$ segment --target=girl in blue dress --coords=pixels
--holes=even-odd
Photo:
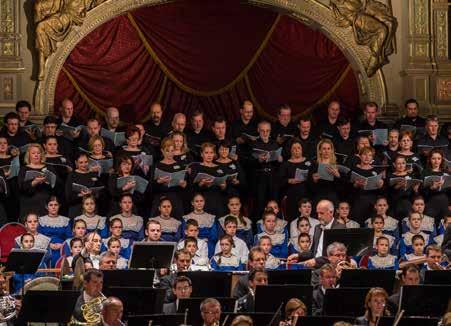
[[[161,215],[155,217],[151,219],[160,222],[162,234],[160,238],[164,241],[177,242],[182,238],[182,233],[181,222],[173,217],[171,217],[172,207],[171,200],[167,197],[162,197],[159,202],[158,209]]]
[[[81,220],[85,221],[87,227],[87,231],[90,232],[95,231],[100,234],[101,238],[108,238],[108,228],[107,221],[106,217],[103,217],[96,214],[96,203],[95,198],[92,194],[82,197],[82,215],[75,217],[74,221]]]
[[[232,271],[243,271],[245,268],[245,266],[239,257],[238,257],[232,253],[232,248],[234,244],[233,239],[230,235],[223,235],[220,240],[221,252],[213,256],[210,262],[212,269],[216,271],[221,271],[225,272]]]
[[[271,254],[279,258],[287,258],[288,254],[288,233],[280,233],[276,231],[276,214],[272,210],[270,211],[267,210],[263,215],[263,231],[255,236],[254,244],[257,245],[260,238],[264,236],[268,236],[271,240],[272,245]]]
[[[122,237],[126,239],[130,239],[132,241],[141,241],[144,237],[144,232],[143,217],[139,216],[133,214],[133,202],[132,195],[128,194],[123,194],[120,200],[120,207],[121,213],[112,217],[111,219],[116,218],[121,219],[123,227],[122,232]]]
[[[85,236],[87,232],[87,226],[85,221],[81,219],[74,221],[72,229],[72,233],[73,237],[65,240],[62,251],[62,254],[67,257],[71,255],[71,244],[70,246],[71,241],[75,238],[84,239]]]
[[[229,211],[229,214],[218,219],[218,221],[220,226],[219,231],[219,235],[225,234],[225,220],[228,216],[232,216],[236,218],[238,222],[236,236],[245,242],[248,247],[251,247],[253,243],[252,222],[249,218],[244,216],[241,211],[242,206],[240,198],[236,196],[231,196],[228,200],[227,206]]]
[[[399,266],[398,258],[395,256],[390,254],[389,251],[390,246],[389,241],[385,236],[380,236],[376,242],[376,246],[377,254],[369,257],[368,265],[368,269],[372,269],[397,270]]]
[[[109,228],[111,236],[105,239],[102,239],[102,243],[101,252],[108,250],[108,241],[112,238],[120,239],[119,240],[121,244],[120,255],[126,259],[130,258],[132,244],[133,242],[129,239],[123,238],[122,233],[123,227],[122,220],[118,218],[111,218],[109,222]]]
[[[48,199],[46,207],[49,214],[39,217],[39,224],[38,231],[51,239],[50,243],[51,255],[52,253],[51,261],[51,265],[53,268],[61,255],[61,248],[63,247],[64,241],[72,236],[72,231],[70,226],[70,222],[69,218],[59,215],[59,211],[60,205],[58,200],[56,196],[52,196]]]

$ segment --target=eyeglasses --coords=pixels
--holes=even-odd
[[[190,286],[186,286],[182,287],[177,287],[176,290],[179,291],[185,292],[187,291],[192,287]]]

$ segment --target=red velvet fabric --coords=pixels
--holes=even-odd
[[[191,0],[141,8],[131,13],[143,36],[160,62],[154,60],[127,14],[116,18],[100,26],[81,41],[72,52],[59,75],[55,98],[56,107],[66,97],[73,98],[77,116],[83,120],[97,111],[103,112],[109,106],[120,107],[121,119],[125,121],[141,121],[147,119],[149,104],[159,99],[168,110],[167,119],[175,112],[189,113],[196,109],[202,109],[210,119],[222,114],[231,121],[238,116],[240,103],[246,99],[254,99],[256,107],[267,115],[274,116],[278,104],[287,103],[291,105],[295,116],[322,106],[321,101],[332,97],[341,100],[349,114],[358,107],[358,90],[356,80],[347,60],[337,46],[322,34],[286,16],[279,17],[275,12],[241,3],[237,0]]]

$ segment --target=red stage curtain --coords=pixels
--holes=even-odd
[[[92,111],[102,113],[108,106],[119,106],[124,121],[141,121],[147,119],[149,103],[159,100],[169,110],[168,118],[175,112],[191,112],[195,109],[203,109],[209,119],[222,115],[231,120],[237,117],[240,103],[246,99],[251,99],[262,116],[273,117],[278,104],[287,103],[291,105],[295,115],[306,113],[320,106],[331,97],[340,99],[349,113],[358,107],[358,90],[356,80],[348,62],[337,46],[318,31],[314,31],[297,21],[264,9],[242,4],[234,0],[218,1],[197,0],[176,2],[158,6],[141,8],[105,23],[82,40],[72,52],[59,76],[54,105],[59,105],[64,97],[73,98],[78,118],[87,118]]]

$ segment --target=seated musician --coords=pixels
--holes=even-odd
[[[297,325],[297,321],[299,318],[307,315],[307,307],[300,299],[296,298],[291,298],[287,303],[285,307],[285,320],[280,322],[279,326],[286,326]]]
[[[165,303],[174,302],[176,298],[175,297],[172,291],[172,285],[176,278],[176,273],[170,273],[169,275],[165,275],[160,279],[159,288],[162,288],[166,290],[165,300],[164,301]],[[180,249],[182,250],[177,250],[174,256],[175,263],[176,267],[176,272],[187,271],[191,263],[191,256],[189,252],[184,249]]]
[[[312,312],[314,316],[323,316],[323,308],[324,300],[326,289],[333,288],[337,285],[337,277],[336,268],[331,264],[325,264],[320,268],[319,275],[319,284],[320,286],[313,291]]]
[[[397,257],[389,253],[389,239],[385,236],[380,236],[376,241],[376,248],[377,254],[369,257],[368,269],[392,269],[397,270],[399,266],[398,259]]]
[[[421,280],[424,281],[424,278],[426,270],[440,270],[444,269],[447,265],[446,261],[442,261],[443,253],[440,247],[436,245],[432,244],[426,248],[426,262],[422,268],[420,272]]]
[[[203,320],[203,326],[218,326],[221,318],[221,305],[219,301],[214,298],[208,298],[204,300],[203,300],[200,306],[201,314],[201,316]]]
[[[402,273],[401,274],[401,286],[407,285],[405,286],[414,285],[419,285],[420,281],[420,273],[419,269],[417,265],[408,263],[401,268]],[[398,307],[400,303],[400,289],[388,298],[388,303],[391,311],[398,311]]]
[[[163,314],[172,314],[177,313],[178,308],[179,300],[189,298],[191,297],[192,289],[192,282],[188,277],[184,276],[178,276],[172,285],[172,290],[175,297],[175,301],[168,303],[163,304]]]
[[[13,279],[13,288],[16,293],[20,293],[21,288],[26,284],[32,280],[38,277],[45,276],[45,273],[39,272],[33,274],[26,274],[24,275],[14,274]],[[30,250],[35,248],[35,243],[34,236],[30,233],[25,233],[20,237],[21,247],[19,248],[26,250]],[[45,255],[39,266],[39,269],[43,269],[47,268],[46,264],[44,263]]]
[[[91,302],[93,300],[102,296],[103,278],[103,274],[101,270],[95,269],[89,269],[84,273],[83,278],[83,290],[81,294],[77,299],[73,313],[73,317],[76,321],[80,322],[85,323],[86,321],[83,314],[83,310],[84,304]]]
[[[268,285],[268,274],[262,269],[253,269],[249,274],[249,293],[244,296],[240,298],[236,301],[235,312],[255,312],[255,292],[258,285]]]
[[[100,253],[99,265],[99,269],[102,270],[116,270],[117,268],[117,258],[116,254],[110,251],[106,251],[101,254]]]
[[[0,270],[0,299],[4,296],[8,296],[9,294],[7,290],[8,280],[6,274],[2,273],[2,270]],[[16,299],[11,298],[11,300],[14,300],[15,306],[15,312],[11,312],[11,314],[18,314],[20,309],[22,305],[22,300]],[[15,321],[14,317],[8,321],[4,322],[0,322],[0,326],[13,326]],[[7,316],[2,316],[0,313],[0,318],[1,316],[3,318]]]
[[[357,325],[376,326],[380,317],[387,316],[391,315],[387,308],[388,296],[387,292],[384,289],[376,287],[377,288],[371,288],[366,296],[365,301],[365,312],[364,316],[358,317],[353,324]]]
[[[220,252],[214,255],[210,261],[211,266],[213,270],[218,271],[239,271],[244,270],[244,265],[240,258],[233,253],[232,250],[234,243],[233,238],[229,235],[225,235],[221,236],[220,241]]]
[[[115,297],[108,297],[105,301],[102,306],[102,313],[101,318],[102,324],[100,325],[107,326],[121,326],[125,324],[121,321],[123,314],[123,305],[120,299]]]
[[[248,257],[248,270],[250,271],[254,269],[264,269],[265,267],[266,256],[263,250],[259,247],[254,247],[250,249]],[[237,299],[242,297],[249,292],[248,281],[249,283],[249,274],[245,274],[240,277],[238,281],[233,290],[232,297]]]

